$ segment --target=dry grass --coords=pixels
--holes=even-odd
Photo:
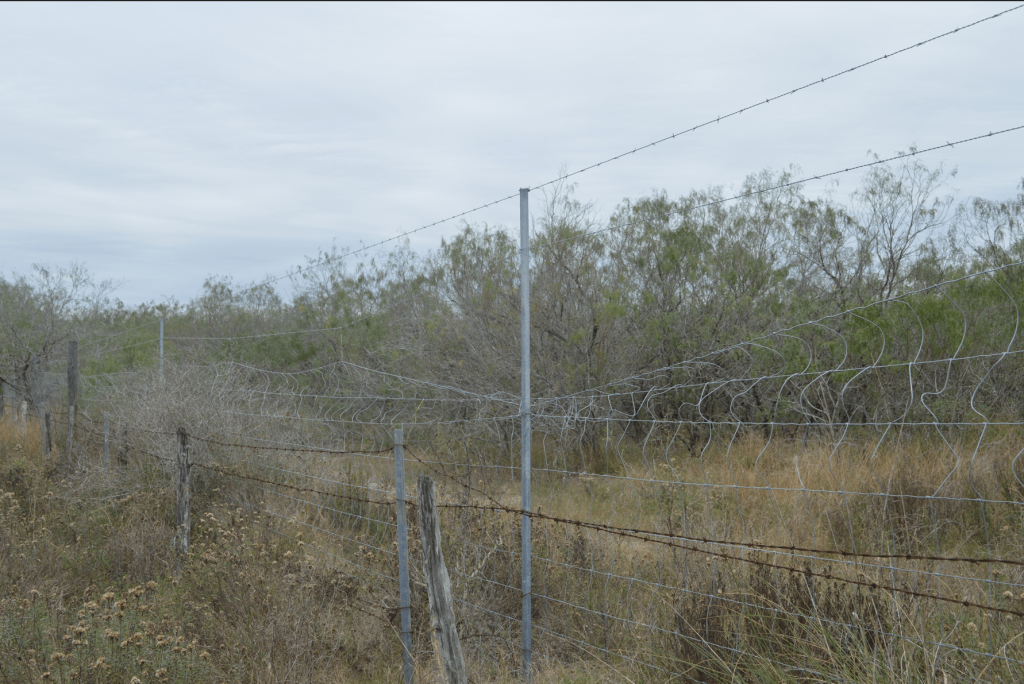
[[[567,670],[596,679],[670,681],[677,676],[704,681],[973,681],[978,677],[1009,682],[1024,676],[1024,669],[994,656],[1024,660],[1021,619],[843,582],[846,578],[1018,610],[1024,609],[1024,574],[1019,566],[866,559],[851,562],[697,544],[688,551],[540,519],[533,524],[535,660],[558,681]],[[1022,444],[1019,434],[990,434],[981,443],[970,433],[947,445],[927,434],[888,440],[847,434],[843,442],[767,439],[755,433],[713,443],[699,460],[679,445],[621,446],[610,454],[611,476],[559,472],[563,455],[550,443],[534,445],[534,508],[557,517],[714,539],[882,553],[1024,558],[1024,491],[1011,469]],[[502,636],[479,650],[511,669],[517,665],[519,596],[518,522],[511,516],[452,511],[445,519],[451,557],[463,568],[466,629]],[[454,502],[495,500],[513,510],[519,505],[518,473],[486,467],[487,458],[469,459],[470,450],[449,444],[429,450],[431,473],[447,472],[441,497]],[[738,558],[730,561],[700,551],[717,550]],[[836,579],[807,578],[804,568]],[[476,573],[489,581],[466,581]]]
[[[210,451],[204,457],[237,458],[246,472],[329,490],[332,496],[307,495],[199,471],[195,476],[193,552],[184,563],[171,552],[173,513],[167,477],[140,452],[113,477],[94,467],[60,480],[53,463],[41,460],[31,426],[23,441],[12,424],[0,421],[0,483],[4,492],[0,590],[4,598],[0,649],[2,666],[9,682],[76,675],[76,681],[242,681],[253,682],[400,681],[400,668],[393,508],[343,498],[391,499],[395,493],[387,458],[300,459]],[[537,682],[641,681],[890,682],[1017,681],[1024,670],[995,656],[1024,660],[1020,619],[843,583],[842,578],[859,578],[1001,606],[1024,608],[1024,578],[1020,568],[925,562],[814,562],[814,570],[836,580],[805,577],[806,558],[726,548],[728,554],[769,564],[738,562],[682,550],[548,521],[534,521],[534,659]],[[551,442],[535,445],[534,507],[560,517],[694,536],[840,549],[1024,557],[1022,492],[1009,467],[1023,442],[1017,434],[993,435],[976,450],[969,434],[947,446],[926,436],[879,442],[858,434],[841,445],[751,435],[713,443],[699,460],[678,444],[609,448],[610,477],[556,471],[563,456]],[[507,514],[448,508],[441,517],[468,667],[474,682],[512,682],[520,665],[519,519]],[[501,455],[439,440],[413,448],[421,456],[445,463],[438,481],[442,502],[487,502],[481,491],[511,508],[519,507],[518,472],[490,467]],[[412,511],[413,646],[418,682],[441,682],[432,651]],[[138,646],[94,637],[67,650],[62,636],[85,626],[87,634],[142,635]],[[419,466],[411,457],[408,478],[440,468]],[[1016,502],[982,505],[971,497]]]
[[[0,422],[0,598],[0,682],[221,682],[289,682],[386,681],[387,674],[378,672],[382,652],[393,651],[391,628],[374,610],[359,610],[368,599],[350,579],[306,553],[300,542],[278,534],[260,518],[218,500],[218,493],[196,500],[193,511],[193,552],[184,562],[171,549],[174,520],[173,497],[157,469],[148,483],[135,482],[133,493],[124,494],[126,475],[109,478],[96,469],[60,476],[56,458],[42,459],[32,423],[25,435],[7,420]]]

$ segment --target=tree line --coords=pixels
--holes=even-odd
[[[957,199],[953,172],[906,154],[899,161],[872,167],[848,197],[838,198],[835,186],[811,198],[794,182],[798,169],[752,173],[735,192],[712,186],[673,197],[663,190],[621,202],[605,219],[567,183],[533,198],[531,279],[532,383],[539,410],[623,420],[687,421],[697,443],[700,422],[825,423],[832,421],[930,420],[929,415],[967,421],[983,403],[1005,416],[1024,408],[1016,353],[1021,347],[1016,315],[1024,299],[1024,271],[1012,264],[1024,260],[1024,179],[1011,200]],[[322,370],[308,380],[350,392],[393,391],[395,374],[511,401],[519,395],[519,239],[504,227],[465,223],[436,249],[419,255],[406,243],[361,261],[334,247],[308,259],[283,290],[268,282],[237,283],[230,277],[210,277],[196,299],[127,306],[114,298],[112,282],[98,282],[79,264],[61,270],[36,265],[30,273],[0,278],[0,378],[9,393],[34,401],[32,355],[44,370],[60,367],[65,342],[80,339],[83,373],[97,376],[154,367],[157,318],[165,318],[168,360],[194,364],[232,362],[274,371]],[[993,268],[998,272],[939,285]]]

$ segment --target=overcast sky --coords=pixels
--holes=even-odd
[[[124,280],[116,295],[127,303],[196,296],[208,275],[228,274],[243,282],[285,272],[322,248],[375,242],[553,178],[564,164],[571,171],[1013,6],[1009,3],[913,4],[511,4],[507,5],[41,4],[1,3],[0,8],[0,270],[26,272],[34,262],[63,266],[76,259],[99,277]],[[810,175],[866,162],[868,150],[886,154],[1024,124],[1024,13],[1023,9],[578,176],[578,193],[607,216],[621,200],[664,188],[672,196],[713,185],[736,186],[752,171],[798,164]],[[924,161],[958,167],[960,195],[1008,199],[1024,175],[1023,131],[930,154]],[[469,216],[472,221],[518,225],[518,203],[513,200]],[[414,234],[411,245],[424,253],[458,228],[454,221]],[[861,176],[842,176],[838,194],[851,192]]]

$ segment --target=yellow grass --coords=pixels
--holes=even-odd
[[[675,535],[673,546],[548,520],[533,520],[534,662],[537,682],[646,681],[884,681],[891,682],[1016,681],[1024,669],[997,656],[1024,660],[1020,618],[842,582],[846,578],[929,592],[988,605],[1024,610],[1024,577],[1020,566],[864,558],[851,563],[825,554],[796,554],[688,541],[677,536],[834,550],[1024,558],[1022,493],[1010,467],[1024,440],[1017,432],[988,433],[976,450],[977,434],[963,434],[949,447],[928,433],[878,440],[865,432],[836,441],[747,434],[713,441],[698,459],[681,444],[619,442],[589,455],[541,438],[534,443],[534,510],[550,516]],[[187,681],[401,681],[397,601],[394,509],[344,498],[394,499],[391,461],[385,457],[288,458],[270,454],[207,452],[242,472],[327,492],[327,496],[195,471],[193,554],[183,563],[172,554],[173,503],[167,478],[141,455],[128,468],[105,473],[95,444],[82,446],[86,471],[62,474],[56,459],[39,457],[38,423],[20,426],[0,420],[0,484],[9,495],[2,586],[8,617],[35,591],[46,597],[47,612],[34,618],[35,629],[57,644],[93,585],[120,594],[149,580],[157,583],[150,609],[174,631],[211,655]],[[469,509],[444,509],[442,521],[468,667],[475,682],[512,682],[520,665],[519,515]],[[520,507],[519,471],[491,466],[512,461],[507,452],[410,434],[407,493],[415,496],[415,475],[428,472],[437,480],[442,502]],[[413,643],[418,682],[441,681],[431,649],[414,510],[410,507]],[[564,463],[609,463],[610,476],[573,472]],[[112,659],[118,673],[131,677],[131,662]],[[85,620],[99,621],[106,614],[103,604]],[[798,571],[813,566],[813,572],[835,579],[811,578]],[[7,640],[21,634],[8,619]],[[135,479],[134,493],[125,496],[127,477]],[[153,668],[139,672],[158,682]]]

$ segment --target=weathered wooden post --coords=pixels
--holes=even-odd
[[[431,478],[421,474],[418,478],[418,517],[421,535],[424,570],[431,618],[432,640],[446,680],[448,684],[468,684],[460,641],[457,633],[450,579],[444,562],[441,545],[441,533],[436,504],[434,484]]]
[[[70,468],[72,465],[72,461],[74,434],[75,414],[75,405],[69,405],[67,415],[68,431],[66,440],[65,459],[66,465]]]
[[[45,445],[44,454],[48,454],[52,452],[52,441],[51,418],[51,412],[48,410],[44,410],[45,421],[44,425]]]
[[[20,407],[20,431],[22,439],[25,438],[27,430],[27,424],[28,404],[27,400],[22,400]]]
[[[67,468],[72,467],[72,463],[74,440],[74,428],[78,389],[78,342],[72,339],[68,344],[67,389],[67,403],[68,407],[67,414],[68,430],[66,442],[65,458]]]
[[[175,545],[176,550],[183,555],[188,555],[190,543],[190,495],[188,449],[188,434],[184,428],[178,428],[177,433],[177,467],[176,490],[177,507]]]
[[[38,406],[40,422],[41,438],[41,444],[40,442],[42,458],[45,458],[49,452],[48,446],[49,444],[49,437],[48,430],[49,426],[48,417],[49,412],[47,411],[44,403],[40,403]]]

